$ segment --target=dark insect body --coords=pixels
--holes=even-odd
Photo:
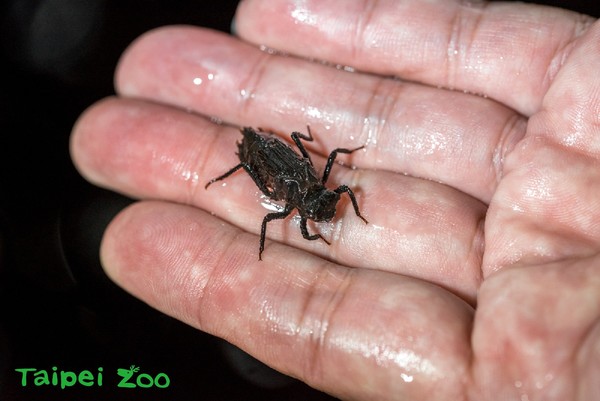
[[[337,203],[342,193],[347,193],[357,216],[367,223],[366,219],[361,216],[353,191],[347,185],[341,185],[333,190],[326,189],[325,184],[338,153],[348,154],[363,148],[364,146],[353,149],[337,148],[329,154],[322,178],[318,177],[312,161],[301,140],[314,141],[308,126],[308,136],[298,132],[292,132],[291,137],[302,155],[297,154],[292,148],[272,134],[244,126],[241,130],[243,137],[242,141],[237,143],[240,163],[222,175],[211,180],[206,184],[205,188],[217,181],[223,180],[238,170],[243,169],[247,172],[261,191],[272,200],[286,202],[283,211],[267,214],[262,221],[259,254],[259,260],[262,260],[265,240],[267,223],[272,220],[285,218],[296,208],[300,216],[300,228],[303,238],[310,240],[322,239],[325,243],[330,244],[321,234],[309,234],[307,227],[307,219],[319,222],[331,221],[335,214]]]

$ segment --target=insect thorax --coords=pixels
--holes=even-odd
[[[299,208],[300,214],[315,221],[329,221],[334,217],[336,210],[336,205],[340,198],[339,194],[324,187],[323,185],[319,187],[314,187],[306,193],[303,202],[304,207]]]

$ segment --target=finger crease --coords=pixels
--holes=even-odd
[[[246,116],[250,114],[249,110],[251,102],[254,98],[260,86],[266,71],[267,67],[273,56],[267,52],[263,52],[257,61],[253,65],[245,79],[241,81],[239,92],[241,103],[241,107],[240,107],[242,116]]]
[[[358,17],[355,25],[354,36],[352,43],[352,59],[355,60],[360,59],[361,55],[360,49],[369,48],[368,43],[366,47],[364,42],[367,28],[369,27],[374,14],[374,10],[377,8],[378,0],[371,1],[369,0],[363,0],[363,12],[357,13]]]
[[[194,152],[193,161],[190,162],[190,179],[186,180],[187,188],[187,198],[185,202],[191,205],[199,204],[196,201],[198,194],[198,188],[204,189],[204,185],[198,185],[203,183],[199,182],[200,178],[196,175],[199,173],[205,172],[209,159],[205,153],[203,156],[203,152]],[[218,135],[215,134],[206,145],[205,150],[214,149],[216,143],[218,139]]]
[[[458,6],[450,25],[450,31],[448,39],[447,52],[446,58],[447,62],[447,75],[446,84],[448,88],[453,89],[457,87],[458,83],[458,76],[464,74],[464,67],[468,65],[470,51],[477,31],[482,22],[484,14],[483,9],[486,4],[473,4],[473,2],[463,0]],[[469,40],[465,40],[467,36],[466,31],[470,31]],[[471,28],[467,29],[468,22],[472,24]]]
[[[372,94],[366,106],[366,112],[363,121],[363,131],[367,132],[362,134],[367,138],[363,142],[367,144],[372,143],[377,143],[377,139],[386,128],[388,121],[393,120],[394,115],[398,107],[401,85],[398,81],[393,81],[388,78],[379,78],[372,92]]]
[[[307,292],[307,296],[300,320],[300,327],[310,327],[310,340],[307,348],[309,352],[304,373],[304,377],[308,382],[315,383],[321,382],[324,375],[323,368],[324,353],[330,340],[330,328],[336,316],[352,282],[353,272],[351,269],[346,270],[341,278],[336,273],[334,277],[329,269],[323,268],[314,280],[310,288]],[[321,312],[314,320],[311,316],[311,305],[324,305],[317,308]],[[326,282],[332,279],[340,281],[335,288],[328,294],[330,286]],[[329,298],[324,301],[320,298],[325,294]]]

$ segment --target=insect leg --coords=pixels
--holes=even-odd
[[[222,180],[226,178],[241,168],[243,168],[250,176],[261,191],[266,195],[270,197],[274,195],[272,191],[270,191],[261,179],[247,163],[240,163],[222,175],[209,181],[205,186],[205,189],[214,182]]]
[[[332,166],[336,158],[338,153],[349,154],[364,148],[364,145],[353,149],[339,148],[332,151],[329,156],[325,167],[323,176],[322,180],[322,184],[325,184],[328,179]]]
[[[243,163],[240,163],[228,171],[224,174],[211,180],[205,185],[205,189],[207,189],[209,185],[217,181],[219,181],[225,178],[226,178],[241,168],[244,168]]]
[[[282,212],[276,212],[267,214],[264,218],[262,222],[261,229],[260,243],[259,250],[259,260],[262,260],[262,253],[263,253],[266,234],[267,222],[277,219],[283,219],[287,217],[291,212],[294,208],[286,206]]]
[[[330,246],[330,242],[325,239],[321,234],[315,234],[311,235],[308,233],[307,224],[307,218],[305,217],[301,217],[300,224],[300,229],[304,239],[311,240],[316,240],[321,239]]]
[[[302,139],[310,142],[314,141],[310,130],[310,126],[308,124],[307,126],[308,136],[303,134],[299,132],[292,132],[291,137],[294,142],[306,160],[307,158],[311,165],[313,164],[311,159],[303,144],[301,143],[300,139]]]
[[[339,194],[346,192],[349,196],[353,206],[355,212],[358,217],[360,218],[367,224],[368,222],[360,213],[357,202],[355,196],[353,192],[349,187],[345,185],[342,185],[333,191]]]

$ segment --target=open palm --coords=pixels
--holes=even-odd
[[[248,0],[241,3],[236,19],[237,38],[194,27],[167,27],[144,35],[126,51],[115,76],[119,96],[96,103],[78,121],[71,140],[74,163],[90,181],[144,200],[123,211],[108,228],[102,246],[102,260],[109,275],[127,290],[162,311],[234,343],[275,368],[342,398],[433,400],[590,400],[600,392],[600,59],[600,25],[590,18],[562,10],[520,4],[449,1]],[[340,201],[334,222],[309,226],[310,231],[322,233],[332,244],[302,239],[297,217],[271,222],[262,262],[258,262],[258,235],[266,201],[247,174],[239,173],[205,190],[205,183],[237,163],[235,142],[241,138],[237,125],[268,128],[284,135],[302,130],[309,123],[316,141],[309,144],[316,165],[322,167],[330,149],[366,147],[338,159],[357,168],[334,165],[329,186],[346,184],[353,188],[368,226],[355,216],[349,200]]]

